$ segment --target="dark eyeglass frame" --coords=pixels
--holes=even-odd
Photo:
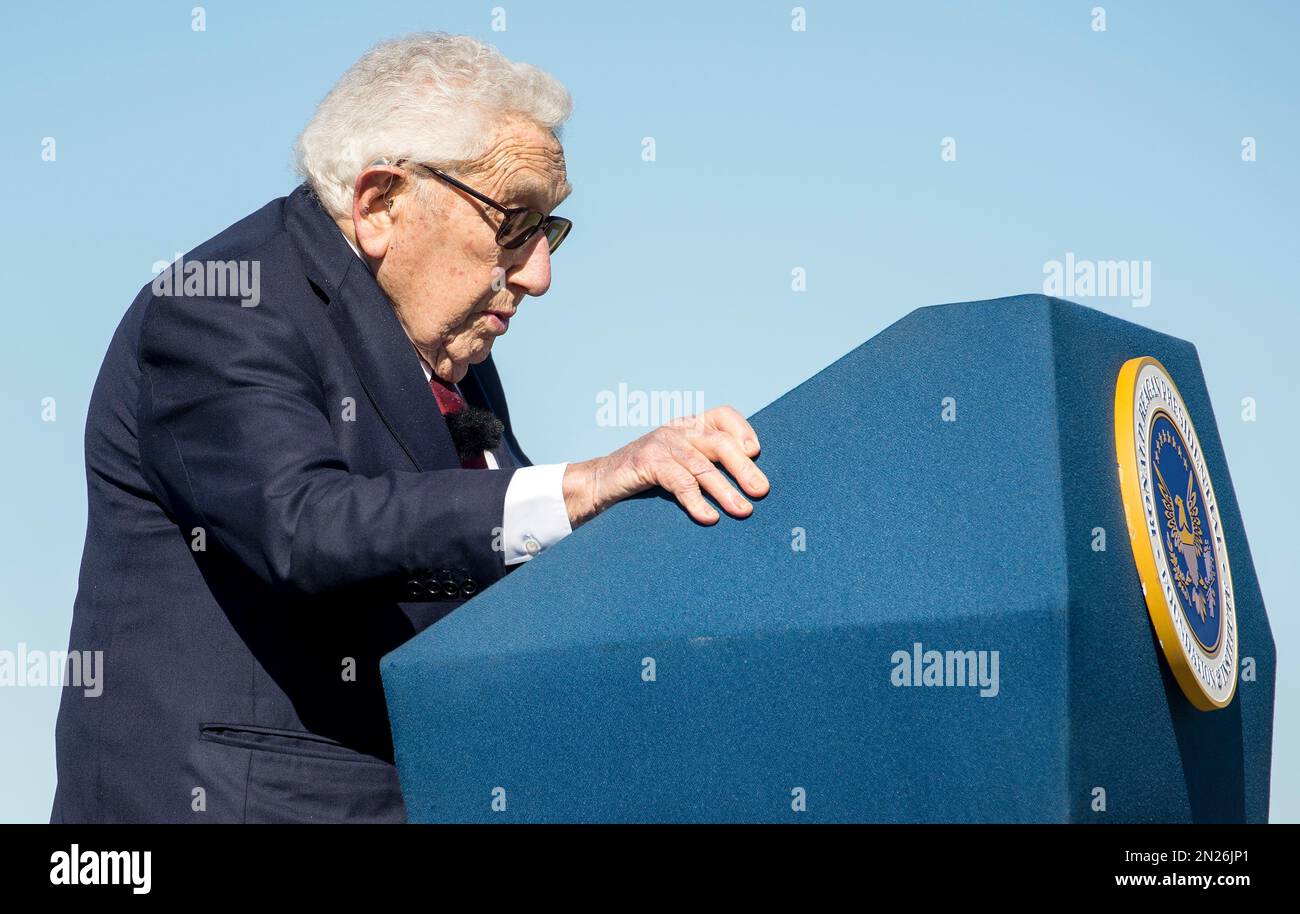
[[[496,233],[496,241],[504,249],[516,249],[524,245],[540,231],[545,233],[550,253],[554,254],[572,228],[572,222],[566,218],[546,215],[528,207],[507,207],[452,177],[444,172],[424,163],[407,160],[398,160],[395,166],[410,165],[417,166],[502,213],[504,218]]]

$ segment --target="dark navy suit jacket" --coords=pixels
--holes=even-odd
[[[185,256],[185,261],[258,261],[261,302],[245,308],[238,298],[159,296],[146,286],[114,334],[91,398],[85,441],[89,502],[88,524],[69,650],[103,652],[104,688],[98,698],[65,687],[57,723],[58,782],[52,821],[404,821],[378,664],[381,657],[505,574],[499,539],[505,493],[515,467],[529,463],[512,434],[501,384],[491,359],[473,367],[461,387],[468,401],[492,410],[506,426],[496,471],[463,469],[412,346],[375,279],[305,185],[244,219]]]

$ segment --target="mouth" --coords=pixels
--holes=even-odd
[[[489,318],[493,329],[499,334],[504,334],[508,328],[511,317],[514,315],[514,311],[491,310],[484,312]]]

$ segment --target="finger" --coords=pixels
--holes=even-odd
[[[734,408],[724,405],[707,411],[704,416],[707,422],[719,430],[728,433],[739,442],[744,453],[750,457],[756,457],[760,450],[760,444],[756,432],[747,420]]]
[[[658,484],[671,493],[694,520],[705,525],[715,524],[721,517],[702,495],[695,476],[679,463],[674,460],[665,460],[657,471]]]
[[[674,448],[674,456],[683,467],[694,476],[695,483],[717,502],[730,515],[740,518],[748,517],[752,513],[753,507],[731,484],[710,459],[688,441],[680,441]],[[732,447],[738,447],[733,440]]]
[[[768,494],[770,487],[768,479],[755,464],[752,459],[743,452],[737,440],[728,433],[716,432],[698,439],[693,439],[689,441],[711,462],[721,464],[733,478],[737,480],[748,496],[760,498]]]

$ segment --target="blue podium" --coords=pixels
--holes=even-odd
[[[1030,295],[918,309],[751,417],[772,491],[748,519],[700,528],[661,493],[620,503],[383,659],[382,668],[402,788],[411,822],[1258,822],[1267,820],[1275,675],[1275,649],[1199,360],[1193,345],[1069,302]],[[1123,363],[1152,355],[1178,380],[1214,482],[1235,584],[1242,675],[1229,705],[1209,712],[1194,708],[1171,674],[1145,607],[1117,478],[1114,389]]]

